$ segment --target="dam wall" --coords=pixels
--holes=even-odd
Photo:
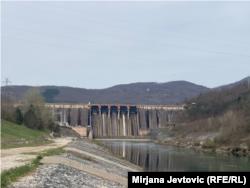
[[[118,137],[143,136],[147,135],[150,131],[152,129],[163,126],[169,123],[173,123],[175,116],[183,110],[183,106],[177,105],[173,106],[168,106],[138,105],[124,105],[116,104],[118,105],[104,104],[88,104],[90,105],[82,104],[46,104],[47,108],[52,108],[54,113],[54,121],[68,123],[72,127],[92,127],[93,138],[104,137],[110,138],[113,137],[117,138]]]

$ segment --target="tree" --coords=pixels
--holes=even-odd
[[[24,102],[27,110],[27,117],[29,122],[31,121],[32,122],[34,118],[35,117],[36,117],[38,122],[37,123],[36,128],[41,130],[42,129],[45,127],[47,127],[51,126],[51,121],[53,122],[52,113],[51,109],[47,108],[46,109],[44,98],[41,93],[39,88],[38,87],[34,87],[27,90],[23,99]],[[30,124],[31,123],[25,122],[28,123],[30,127],[32,125]],[[31,111],[28,113],[29,109]],[[34,112],[35,116],[33,114]],[[32,104],[32,109],[31,107]]]
[[[23,117],[20,109],[19,108],[18,106],[15,111],[15,114],[16,124],[21,125],[23,122]]]
[[[36,116],[35,110],[32,104],[31,104],[28,110],[25,114],[24,119],[24,123],[28,128],[35,129],[37,128],[37,124],[40,122],[38,122],[38,118]]]
[[[45,106],[45,104],[44,97],[41,95],[40,90],[38,87],[33,87],[29,89],[28,89],[25,94],[23,100],[26,106],[29,107],[30,107],[31,103],[34,106],[38,106],[44,108]]]

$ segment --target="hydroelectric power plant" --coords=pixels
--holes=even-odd
[[[175,117],[177,113],[183,110],[183,106],[179,105],[164,105],[159,106],[155,105],[130,105],[118,104],[116,105],[110,104],[49,104],[47,103],[46,106],[53,109],[58,121],[66,123],[66,122],[73,127],[81,126],[82,127],[91,127],[93,134],[93,138],[111,138],[124,137],[128,138],[136,136],[143,136],[148,134],[150,130],[164,125],[173,122]]]

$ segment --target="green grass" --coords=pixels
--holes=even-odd
[[[91,140],[91,142],[99,146],[103,146],[103,143],[98,140]]]
[[[42,131],[29,129],[23,125],[18,125],[1,119],[1,148],[3,149],[20,147],[33,146],[45,145],[46,144],[52,143],[54,142],[46,139],[44,138],[48,136],[49,136],[49,131],[47,130]]]
[[[4,170],[1,174],[1,187],[3,188],[7,187],[10,183],[15,181],[20,177],[26,175],[36,169],[41,163],[40,164],[41,159],[45,156],[51,156],[66,152],[62,149],[66,146],[62,147],[61,147],[54,149],[46,150],[46,152],[44,153],[40,153],[37,157],[37,158],[32,160],[31,164],[24,165],[19,167],[8,169],[10,170]]]
[[[112,155],[115,157],[116,157],[120,159],[128,161],[127,159],[119,155],[117,155],[113,153]]]
[[[90,161],[96,163],[100,163],[98,162],[93,158],[88,156],[86,156],[80,153],[73,151],[67,150],[66,153],[70,153],[77,157],[81,158],[82,159]]]

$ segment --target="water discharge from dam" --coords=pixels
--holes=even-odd
[[[246,171],[250,171],[250,157],[239,157],[232,155],[215,153],[208,153],[185,148],[169,146],[161,145],[153,143],[128,142],[108,141],[101,141],[107,149],[114,154],[122,156],[132,163],[141,167],[148,171],[198,171],[202,172],[207,171]]]
[[[102,118],[103,130],[103,136],[107,136],[106,129],[106,114],[102,114]]]
[[[113,136],[117,136],[117,125],[118,127],[117,122],[117,114],[113,113],[112,112],[111,118],[112,126],[111,124],[112,130],[112,134]]]
[[[92,116],[91,120],[92,122],[90,123],[97,124],[98,124],[98,114],[97,113],[93,113]],[[94,135],[98,135],[98,126],[95,126],[91,129],[93,129],[93,133]]]

